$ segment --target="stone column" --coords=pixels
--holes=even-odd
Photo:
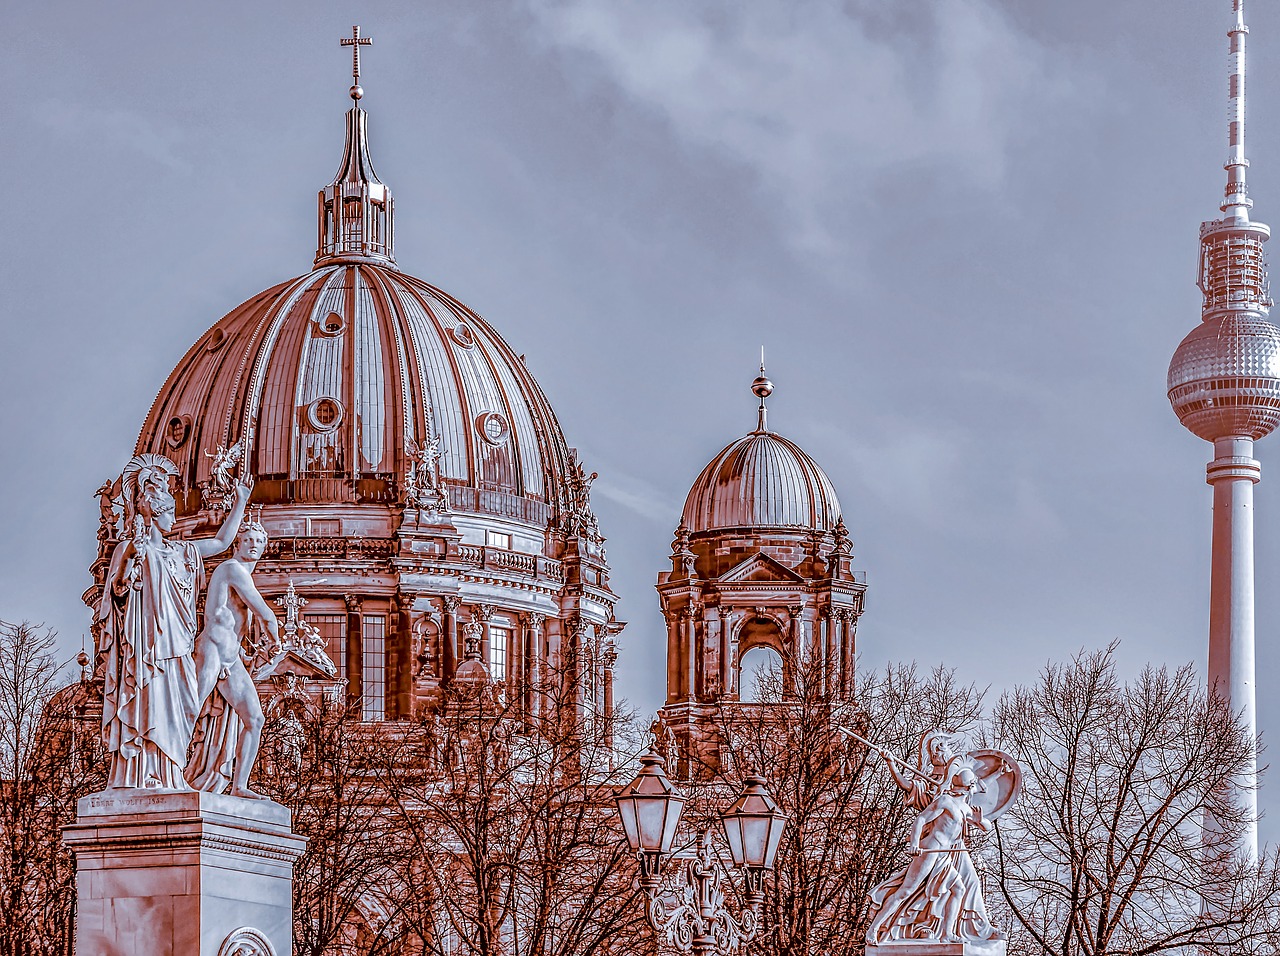
[[[722,696],[733,692],[732,669],[733,669],[732,652],[729,633],[729,622],[727,614],[722,606],[716,605],[715,610],[719,641],[720,667],[720,684]]]
[[[63,840],[75,854],[77,895],[76,952],[80,956],[224,956],[229,953],[251,956],[292,956],[292,867],[307,841],[291,832],[289,809],[270,801],[251,800],[199,791],[162,791],[120,789],[89,795],[79,800],[77,822],[63,829]]]
[[[530,715],[535,718],[542,718],[545,708],[545,702],[543,694],[543,686],[546,678],[544,673],[543,636],[544,614],[532,613],[528,616],[529,626],[529,650],[530,664],[527,697]]]
[[[788,640],[791,651],[791,656],[798,659],[802,646],[803,636],[800,621],[800,616],[803,609],[802,605],[797,604],[786,607],[789,618],[789,633]],[[795,671],[794,664],[787,660],[784,664],[784,693],[794,696],[796,692]]]
[[[856,617],[853,608],[840,608],[841,630],[841,665],[840,688],[842,697],[847,698],[852,694],[853,688],[855,663],[854,646],[854,637],[856,625]]]
[[[416,592],[404,591],[394,596],[390,606],[394,620],[394,627],[390,632],[395,635],[395,640],[391,642],[387,659],[387,669],[390,675],[394,675],[394,684],[388,680],[388,689],[394,688],[394,697],[388,695],[394,702],[394,708],[386,715],[392,719],[406,719],[412,715],[412,697],[413,675],[415,665],[412,628],[413,606],[417,597]]]
[[[479,619],[482,627],[481,634],[481,661],[485,665],[486,671],[490,671],[491,647],[491,620],[494,610],[492,605],[481,604],[473,606],[473,619]],[[506,682],[506,672],[503,673],[502,683]],[[503,665],[509,667],[509,660]],[[490,678],[495,677],[490,672]]]
[[[683,678],[682,683],[683,697],[688,700],[694,700],[696,696],[697,650],[696,643],[696,625],[692,605],[681,613],[680,619],[682,634],[682,648],[685,654],[683,661]]]
[[[667,702],[673,702],[680,699],[680,680],[681,668],[679,614],[675,612],[667,612],[665,616],[667,625],[668,637],[667,664]]]
[[[825,695],[833,684],[836,671],[834,648],[835,639],[834,628],[834,617],[832,606],[828,605],[821,608],[819,614],[819,643],[821,659],[820,674],[820,693]]]
[[[604,745],[606,749],[612,749],[614,745],[613,720],[614,712],[614,668],[617,658],[617,651],[611,639],[604,652],[603,663],[604,667],[603,682],[603,712],[605,723],[605,734]]]
[[[363,668],[362,656],[363,646],[362,597],[352,594],[344,594],[343,598],[347,609],[347,628],[346,669],[348,681],[347,698],[349,703],[359,700],[363,697]]]
[[[460,604],[460,599],[452,595],[443,596],[442,661],[441,687],[447,686],[453,679],[457,666],[457,610]]]

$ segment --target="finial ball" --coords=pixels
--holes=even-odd
[[[79,666],[82,668],[86,667],[89,662],[89,656],[82,650],[77,656],[76,660]]]
[[[752,383],[751,390],[753,394],[762,399],[767,397],[774,391],[774,385],[766,376],[760,375]]]
[[[361,86],[355,83],[350,89],[350,95],[352,99],[357,101],[361,99],[363,95],[363,90]]]

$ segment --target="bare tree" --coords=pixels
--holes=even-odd
[[[393,890],[399,884],[396,875],[411,864],[399,819],[390,810],[381,769],[391,764],[413,773],[415,757],[394,725],[361,722],[357,704],[322,697],[303,725],[305,735],[291,767],[271,752],[255,776],[254,787],[291,810],[293,832],[308,838],[306,849],[294,866],[294,952],[300,956],[328,956],[333,953],[377,954],[390,952],[388,929],[394,924],[403,901]]]
[[[636,952],[638,943],[649,936],[635,879],[635,866],[615,817],[612,771],[615,755],[608,743],[619,727],[602,727],[603,715],[581,715],[566,682],[552,676],[541,692],[549,716],[543,720],[527,720],[518,701],[502,697],[494,687],[478,693],[455,688],[442,712],[425,717],[414,730],[431,756],[421,773],[387,766],[386,789],[412,846],[414,865],[405,870],[403,891],[410,902],[402,912],[405,935],[424,952],[440,956],[460,951],[479,956],[569,956]]]
[[[60,842],[61,827],[74,821],[77,798],[103,785],[102,749],[91,718],[96,698],[90,680],[66,685],[55,651],[55,633],[28,623],[0,623],[0,956],[70,956],[74,933],[74,866],[71,854]]]
[[[1174,952],[1251,953],[1268,938],[1267,920],[1280,902],[1275,857],[1260,864],[1241,859],[1224,869],[1206,866],[1206,859],[1224,859],[1248,820],[1230,796],[1230,785],[1252,757],[1254,743],[1220,698],[1205,691],[1190,665],[1173,670],[1148,667],[1133,682],[1123,683],[1116,674],[1113,645],[1105,650],[1077,655],[1070,663],[1047,665],[1037,684],[1008,692],[998,701],[991,723],[991,736],[1018,759],[1026,776],[1020,802],[998,822],[996,844],[1000,890],[1016,922],[1015,951],[1072,956],[1136,956]],[[1202,825],[1208,813],[1219,822],[1207,831]],[[1217,903],[1202,907],[1202,897]]]
[[[921,735],[935,726],[961,732],[975,726],[981,715],[982,691],[957,682],[953,672],[939,668],[922,675],[914,665],[897,665],[859,675],[856,700],[833,696],[812,662],[797,659],[762,675],[760,703],[723,705],[720,713],[727,768],[690,800],[690,823],[714,827],[716,814],[740,788],[742,775],[760,772],[789,820],[764,905],[766,935],[753,945],[753,951],[771,956],[835,956],[860,953],[869,918],[869,891],[902,864],[913,813],[875,753],[851,740],[840,728],[848,728],[905,758],[916,751]]]

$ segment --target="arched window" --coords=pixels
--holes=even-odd
[[[739,700],[753,703],[779,699],[781,694],[783,672],[781,655],[772,647],[765,645],[759,645],[748,650],[741,658],[738,671]]]

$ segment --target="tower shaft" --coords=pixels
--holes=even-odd
[[[1210,686],[1227,701],[1251,737],[1256,735],[1256,703],[1254,654],[1255,630],[1254,519],[1253,488],[1261,476],[1260,463],[1253,458],[1253,439],[1233,437],[1215,441],[1215,458],[1207,467],[1207,480],[1213,488],[1212,556],[1208,670]],[[1258,855],[1256,772],[1256,759],[1251,759],[1249,765],[1237,780],[1236,804],[1254,823],[1241,835],[1238,851],[1253,861]],[[1207,823],[1212,829],[1216,823],[1211,819]]]

